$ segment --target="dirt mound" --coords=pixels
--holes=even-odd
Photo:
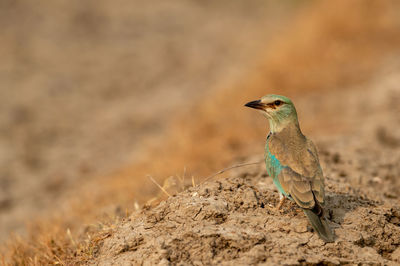
[[[398,102],[400,91],[398,87],[399,71],[386,72],[361,90],[326,93],[324,97],[332,101],[319,101],[321,94],[315,100],[297,101],[298,110],[303,110],[302,106],[308,105],[309,110],[301,114],[310,119],[316,119],[316,110],[331,109],[348,122],[349,128],[346,133],[321,136],[314,138],[319,150],[321,165],[324,171],[327,200],[327,218],[336,235],[336,242],[324,244],[312,230],[304,214],[293,203],[287,202],[280,213],[273,208],[279,201],[278,194],[262,163],[232,170],[228,176],[193,187],[166,200],[154,208],[144,208],[118,224],[105,235],[105,239],[98,242],[90,262],[107,265],[132,263],[167,264],[189,263],[194,264],[297,264],[383,264],[387,265],[400,263],[400,178],[400,130]],[[246,162],[262,161],[262,156],[240,159]],[[263,150],[262,145],[259,150],[254,150],[255,154]],[[312,103],[320,103],[314,109]]]
[[[385,144],[380,133],[375,136],[373,144],[365,148],[365,142],[372,139],[360,137],[324,140],[319,142],[321,162],[325,171],[326,181],[328,218],[336,236],[336,242],[325,244],[311,228],[304,214],[292,203],[287,201],[281,211],[273,209],[279,199],[277,191],[261,164],[235,170],[228,177],[193,187],[168,199],[155,208],[143,210],[134,214],[120,224],[98,248],[95,262],[104,265],[133,263],[138,264],[169,264],[188,263],[196,265],[207,264],[226,264],[245,265],[262,263],[271,264],[338,264],[355,263],[378,264],[393,264],[400,262],[400,209],[398,203],[400,191],[392,189],[397,186],[396,176],[399,172],[400,150]],[[247,158],[248,161],[257,161],[263,158]]]

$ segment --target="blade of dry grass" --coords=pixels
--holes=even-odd
[[[223,169],[205,178],[203,182],[207,181],[216,176],[232,169],[238,168],[246,166],[259,164],[263,162],[264,161],[258,161],[260,162],[255,162],[239,164],[233,165],[229,167]]]
[[[171,195],[160,185],[159,184],[152,176],[148,175],[147,177],[163,192],[169,197],[171,197]]]

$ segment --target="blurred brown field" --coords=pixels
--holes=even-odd
[[[102,130],[103,120],[86,116],[80,112],[60,120],[72,125],[78,120],[96,120],[72,133],[74,137],[92,139],[91,127],[100,130],[100,137],[96,141],[104,140],[108,144],[100,151],[89,141],[78,148],[83,154],[74,167],[80,170],[79,174],[73,173],[70,181],[52,187],[68,188],[58,200],[57,212],[44,216],[32,223],[28,235],[11,240],[5,250],[6,258],[18,263],[51,263],[56,262],[77,263],[87,255],[78,252],[80,241],[90,247],[87,234],[96,236],[96,232],[103,230],[106,222],[133,210],[136,202],[141,206],[154,197],[163,198],[163,192],[148,178],[149,174],[169,189],[166,178],[177,175],[190,183],[192,175],[196,183],[219,170],[235,163],[242,162],[251,155],[262,154],[267,125],[263,118],[244,108],[243,104],[269,93],[288,95],[296,103],[303,131],[312,137],[340,134],[352,131],[358,118],[346,115],[346,101],[339,98],[341,90],[358,90],[361,95],[364,86],[384,70],[391,67],[400,55],[400,18],[397,13],[400,7],[398,1],[313,1],[309,3],[289,1],[284,8],[258,2],[256,9],[237,1],[221,16],[227,20],[214,32],[204,31],[206,41],[221,36],[236,41],[226,53],[234,53],[242,45],[246,46],[245,59],[234,57],[242,66],[229,67],[233,61],[223,63],[204,60],[192,40],[170,44],[170,49],[179,55],[179,49],[187,49],[181,56],[194,56],[189,60],[179,58],[176,70],[158,66],[158,57],[151,58],[152,52],[143,41],[136,54],[126,54],[127,46],[134,44],[121,42],[111,52],[106,49],[115,46],[99,45],[92,49],[93,44],[85,42],[87,34],[103,34],[95,16],[138,16],[158,11],[160,15],[177,12],[188,23],[199,26],[190,19],[199,7],[195,4],[180,5],[152,4],[144,5],[145,12],[131,13],[106,2],[88,2],[87,6],[73,5],[79,11],[96,10],[100,11],[75,17],[78,22],[86,24],[70,43],[67,50],[59,51],[56,45],[47,49],[37,48],[40,56],[50,61],[47,65],[63,78],[52,87],[56,92],[55,101],[72,101],[77,98],[67,99],[53,87],[67,86],[71,72],[83,87],[75,92],[78,96],[86,89],[84,100],[79,104],[64,107],[74,109],[97,108],[96,115],[106,116],[110,124],[122,127],[123,134],[117,138],[128,138],[132,133],[141,145],[120,140],[117,149],[109,148],[112,131]],[[143,78],[143,82],[125,78],[132,75],[130,61],[142,60],[144,68],[135,69],[145,76],[146,70],[154,68],[150,73],[157,75],[162,85],[153,87],[171,91],[174,97],[165,92],[154,98],[146,93],[148,82],[153,76]],[[17,71],[4,65],[3,72],[16,75],[8,78],[18,79],[18,75],[29,75],[33,77],[18,95],[2,89],[2,98],[28,94],[31,84],[41,84],[47,80],[38,74],[29,73],[32,69],[20,63]],[[106,53],[103,66],[90,73],[90,58]],[[227,3],[219,3],[210,3],[198,16],[214,10],[216,18]],[[126,157],[116,160],[105,170],[100,166],[110,157],[119,157],[118,153],[130,153],[131,164]],[[83,151],[92,148],[94,153],[112,151],[113,155],[101,156],[101,161],[94,161]],[[117,30],[120,25],[112,25],[115,35],[93,38],[94,42],[104,39],[111,42],[123,34]],[[20,50],[21,61],[30,64],[41,61],[25,59],[20,39],[11,45]],[[225,42],[211,41],[208,49],[219,49],[212,55],[224,52]],[[161,42],[168,38],[164,28],[153,27],[161,34],[149,37]],[[245,12],[260,16],[245,26],[241,25],[246,19]],[[232,23],[240,30],[250,31],[234,39],[234,29],[228,27]],[[140,120],[119,118],[137,105],[132,111]],[[104,97],[114,103],[107,111],[101,110]],[[185,84],[186,93],[174,92],[176,84]],[[142,84],[140,94],[128,93],[136,84]],[[137,123],[137,131],[124,128],[125,123]],[[51,10],[59,10],[60,19],[69,19],[60,12],[65,3]],[[49,115],[63,115],[55,108],[49,108]],[[245,19],[230,20],[232,11]],[[207,27],[218,28],[217,19],[212,20]],[[34,101],[41,98],[34,94],[23,101]],[[63,54],[61,61],[52,58],[55,52]],[[75,47],[75,40],[82,42],[84,49]],[[95,101],[99,91],[104,93],[102,100]],[[275,10],[279,16],[273,18],[269,10]],[[180,33],[180,38],[189,38],[193,35]],[[274,28],[267,25],[271,21],[280,25]],[[102,220],[101,226],[86,226]],[[29,116],[30,112],[20,111],[22,117]],[[271,15],[271,19],[263,19],[263,13]],[[82,56],[72,57],[76,51],[82,52]],[[222,35],[227,26],[232,32]],[[69,57],[77,61],[67,65]],[[96,178],[81,179],[88,174]],[[121,93],[122,97],[113,98],[115,93]],[[46,34],[58,32],[50,28]],[[163,60],[178,60],[167,56]],[[260,37],[257,42],[248,38]],[[263,27],[268,34],[261,35]],[[90,90],[95,85],[100,90]],[[171,104],[160,105],[171,100]],[[205,81],[201,74],[210,79]],[[19,37],[23,39],[24,31]],[[185,69],[184,76],[180,72]]]
[[[277,9],[270,2],[258,1],[248,6],[239,1],[211,2],[197,2],[131,1],[122,0],[114,2],[100,1],[73,2],[69,1],[38,1],[34,3],[23,1],[3,1],[0,5],[0,24],[3,30],[0,49],[2,61],[0,65],[0,178],[0,241],[4,239],[10,231],[22,233],[26,219],[43,215],[64,202],[64,198],[83,183],[100,175],[107,175],[124,165],[129,164],[142,156],[144,139],[151,139],[162,135],[169,121],[192,106],[218,80],[242,71],[254,52],[262,43],[261,39],[252,41],[261,30],[255,26],[270,28],[263,16]]]

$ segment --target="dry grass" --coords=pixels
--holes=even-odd
[[[266,53],[260,57],[261,68],[251,71],[238,85],[218,88],[194,108],[190,114],[185,115],[173,124],[164,140],[148,144],[154,146],[144,160],[122,170],[117,174],[103,179],[95,184],[87,184],[81,189],[93,193],[71,202],[70,217],[63,219],[56,219],[49,224],[32,228],[32,236],[30,240],[16,239],[7,247],[8,257],[14,264],[83,263],[95,255],[102,239],[112,232],[111,225],[96,229],[88,235],[80,229],[82,222],[98,218],[96,209],[116,202],[131,209],[134,201],[145,202],[159,191],[145,176],[150,172],[157,182],[182,171],[185,166],[191,171],[187,175],[199,178],[224,167],[241,154],[255,153],[253,144],[263,141],[256,141],[266,128],[257,126],[254,114],[241,108],[246,101],[255,99],[267,93],[280,93],[296,98],[305,93],[343,88],[368,81],[369,77],[392,55],[400,52],[400,19],[396,13],[400,7],[400,3],[395,1],[359,1],[330,1],[316,2],[292,21],[288,30],[266,47]],[[79,237],[74,236],[72,242],[65,228],[71,228],[72,232],[78,232]],[[312,128],[316,121],[302,124],[304,129]],[[321,127],[319,133],[324,134],[328,129]],[[262,153],[262,146],[257,152]]]
[[[33,223],[29,229],[30,235],[24,238],[16,236],[10,239],[9,243],[0,260],[5,265],[8,263],[14,265],[46,265],[50,264],[61,265],[70,265],[83,264],[88,261],[96,255],[103,240],[111,235],[115,224],[127,217],[129,212],[116,214],[112,216],[103,217],[99,222],[81,227],[79,233],[71,231],[70,226],[67,221],[69,219],[54,218],[48,221],[38,221]]]

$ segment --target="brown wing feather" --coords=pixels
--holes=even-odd
[[[315,160],[315,166],[316,171],[311,182],[311,184],[312,190],[318,202],[323,205],[325,200],[324,179],[323,173],[319,162],[318,153],[316,148],[312,141],[307,139],[307,150],[314,156]]]
[[[324,180],[322,171],[320,167],[316,148],[312,142],[302,135],[299,137],[293,138],[293,136],[285,135],[291,133],[283,132],[278,135],[271,136],[269,144],[270,152],[279,160],[282,165],[287,166],[280,173],[278,177],[282,187],[295,201],[302,208],[312,209],[315,205],[315,199],[321,206],[324,202]]]

